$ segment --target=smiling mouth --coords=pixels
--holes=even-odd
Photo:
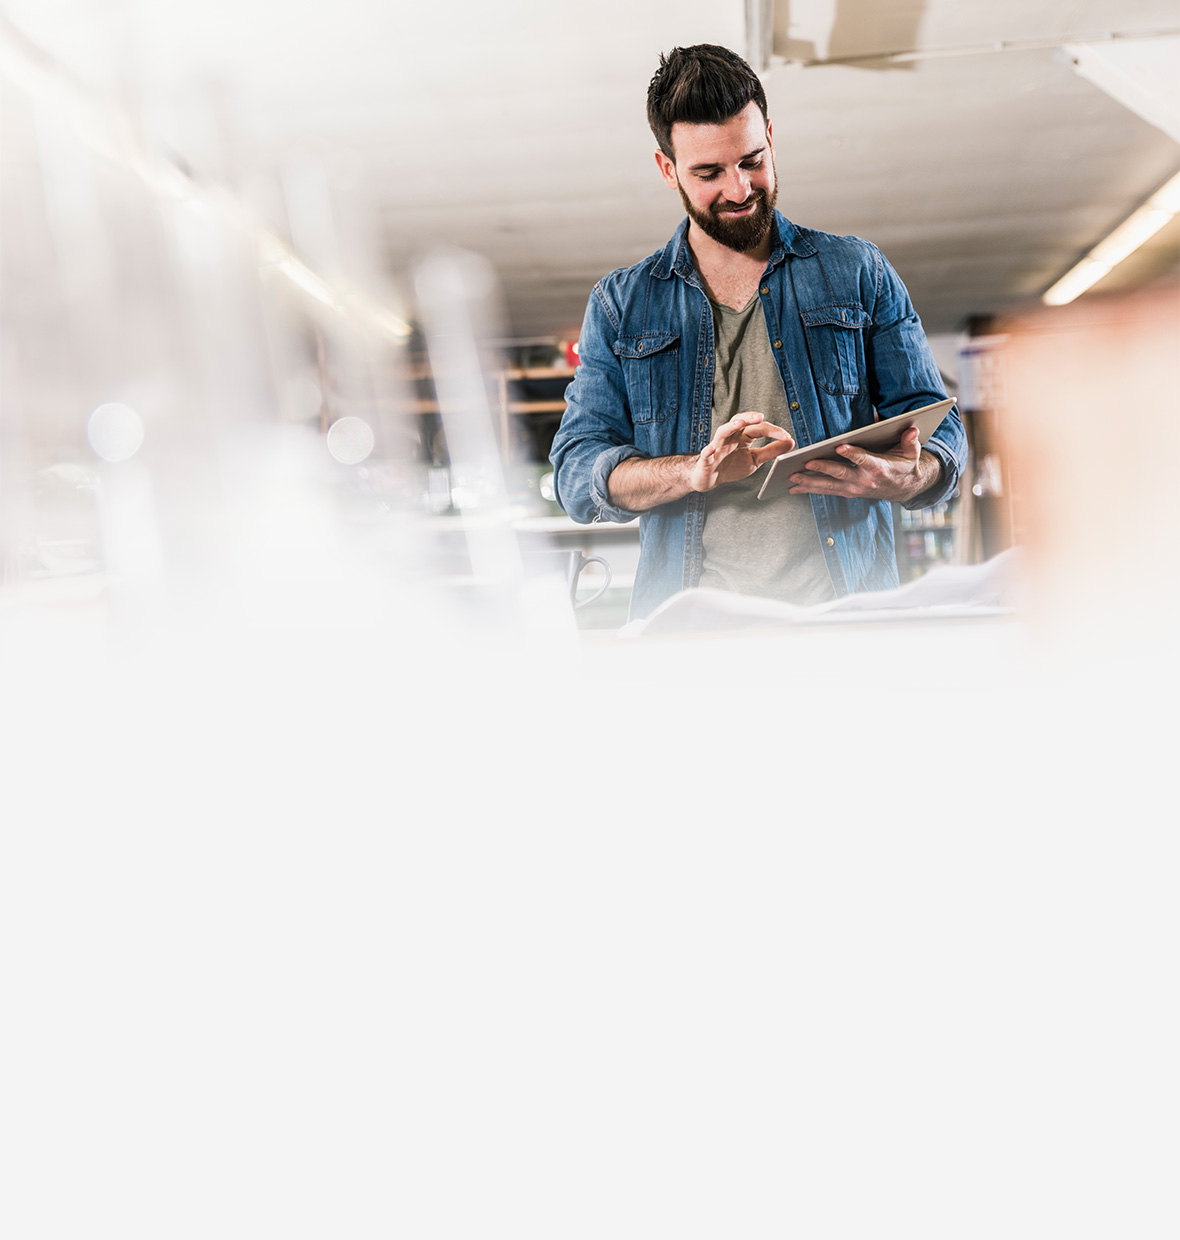
[[[758,201],[758,197],[753,197],[744,204],[740,206],[732,206],[723,208],[719,208],[719,213],[727,215],[745,215],[752,211],[756,206]]]

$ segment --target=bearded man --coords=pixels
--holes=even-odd
[[[898,585],[891,503],[919,509],[949,497],[966,461],[966,436],[955,408],[923,447],[914,428],[884,454],[845,447],[841,461],[816,461],[793,475],[790,491],[759,501],[763,465],[789,450],[941,400],[946,396],[928,342],[902,282],[876,246],[855,237],[839,237],[794,225],[775,209],[778,189],[772,132],[763,85],[743,59],[722,46],[700,45],[663,54],[648,93],[648,119],[659,148],[654,155],[661,176],[681,197],[687,216],[666,246],[635,266],[616,270],[599,282],[591,294],[579,342],[579,362],[551,453],[558,501],[579,522],[640,520],[641,550],[629,614],[639,619],[679,590],[707,586],[811,605],[853,593]]]

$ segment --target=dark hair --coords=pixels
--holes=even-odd
[[[738,114],[752,101],[757,104],[765,120],[769,119],[765,93],[759,78],[741,57],[723,46],[703,44],[684,48],[676,47],[666,56],[661,53],[660,64],[649,85],[647,101],[648,122],[661,150],[670,158],[675,159],[670,134],[676,122],[719,124]]]

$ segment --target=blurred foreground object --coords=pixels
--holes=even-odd
[[[489,342],[499,333],[498,280],[490,263],[479,255],[461,250],[439,248],[424,257],[415,270],[414,285],[446,439],[452,481],[451,500],[459,509],[471,573],[459,587],[471,596],[476,624],[540,630],[573,636],[572,612],[564,595],[565,574],[550,561],[541,571],[528,574],[512,521],[513,513],[504,461],[508,445],[497,441],[497,422],[488,393],[496,360]]]
[[[1177,617],[1180,518],[1175,468],[1180,452],[1180,290],[1172,280],[1131,295],[1087,298],[1065,307],[1035,311],[997,325],[1008,336],[1002,353],[1006,379],[1002,423],[1010,452],[1021,527],[1018,538],[1028,549],[1033,616],[1061,635],[1084,643],[1095,636],[1121,640],[1166,636]]]

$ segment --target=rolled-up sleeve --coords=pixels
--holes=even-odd
[[[955,405],[936,433],[922,446],[939,461],[942,469],[938,482],[902,506],[911,509],[919,509],[943,502],[951,496],[961,476],[965,461],[954,453],[948,445],[938,439],[952,415],[958,421],[959,415]]]
[[[873,404],[881,418],[896,416],[946,398],[944,385],[923,328],[903,283],[879,249],[876,253],[876,296],[866,346]],[[967,440],[960,413],[955,405],[923,447],[937,459],[942,467],[939,481],[903,506],[910,508],[920,508],[941,502],[951,496],[966,464]]]
[[[579,340],[579,364],[565,394],[566,406],[549,458],[554,468],[555,493],[562,509],[576,522],[629,522],[639,514],[610,503],[607,478],[623,459],[648,456],[634,445],[634,431],[622,369],[611,343],[617,338],[618,316],[601,281],[591,293]]]

